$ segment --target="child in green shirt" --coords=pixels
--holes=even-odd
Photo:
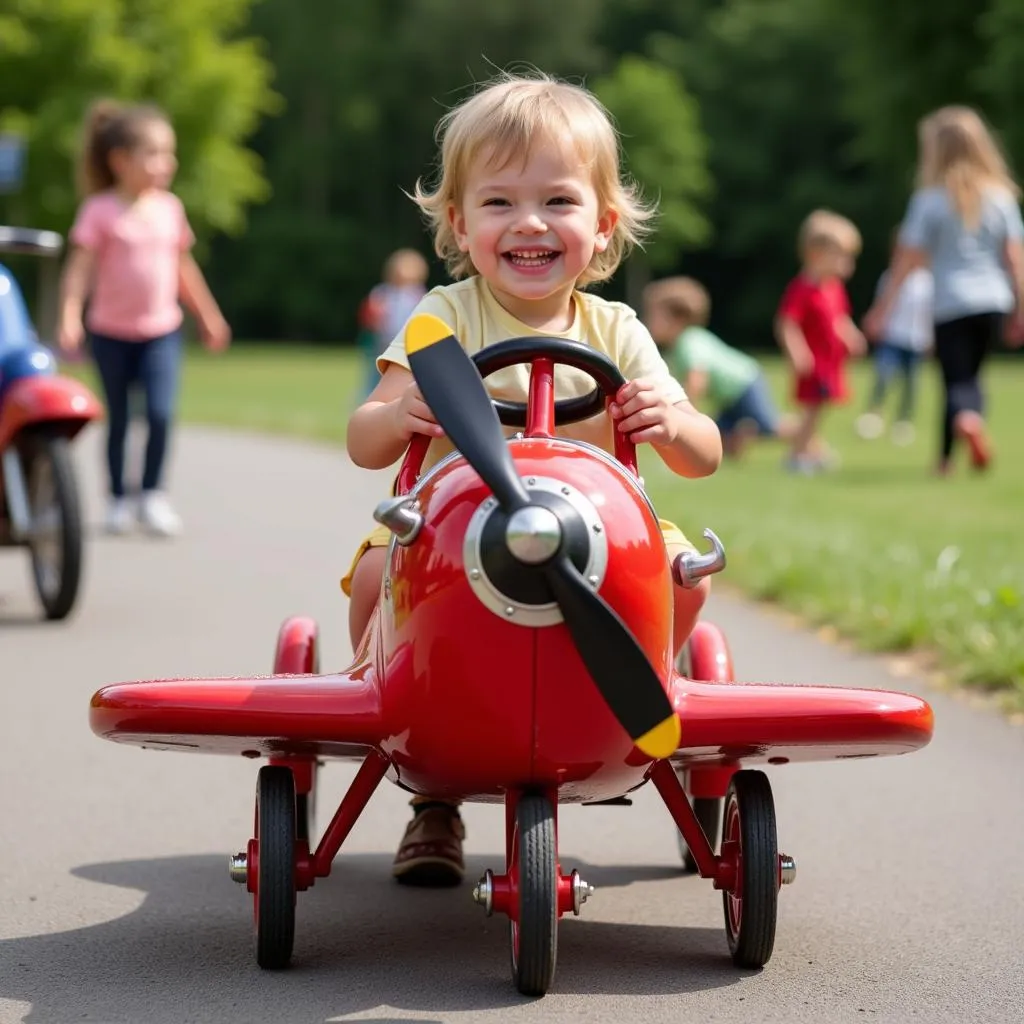
[[[672,277],[653,282],[645,288],[643,296],[645,323],[673,373],[682,383],[690,399],[696,404],[705,399],[712,406],[727,455],[738,456],[747,442],[755,436],[783,438],[792,434],[792,423],[779,414],[760,366],[754,358],[728,345],[706,327],[710,310],[709,294],[697,281],[686,277]]]

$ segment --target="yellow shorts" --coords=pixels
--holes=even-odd
[[[364,539],[356,550],[349,569],[340,581],[341,589],[346,595],[351,596],[351,583],[357,564],[365,552],[371,548],[387,546],[392,535],[391,531],[383,525],[377,525]],[[676,525],[667,520],[658,518],[665,543],[671,557],[679,553],[679,549],[694,550],[694,546]]]

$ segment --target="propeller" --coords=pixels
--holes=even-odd
[[[561,524],[550,508],[533,504],[513,462],[495,410],[477,369],[446,323],[430,314],[416,314],[405,328],[405,349],[414,378],[426,402],[449,438],[489,488],[508,519],[507,540],[514,556],[542,573],[584,664],[607,705],[639,749],[654,759],[666,758],[677,749],[680,735],[679,721],[655,671],[623,620],[590,586],[562,548]]]

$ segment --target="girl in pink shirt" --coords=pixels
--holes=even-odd
[[[181,522],[160,487],[177,389],[182,348],[182,301],[195,313],[205,346],[217,352],[230,343],[229,329],[190,251],[195,240],[180,200],[168,190],[177,166],[174,133],[164,113],[150,106],[125,107],[103,101],[92,108],[87,121],[80,173],[85,196],[69,235],[71,246],[62,281],[58,343],[67,354],[79,351],[87,333],[108,405],[108,461],[110,500],[106,523],[109,532],[123,533],[132,525],[132,510],[127,501],[124,480],[124,457],[129,415],[129,393],[136,384],[142,387],[146,402],[148,436],[138,512],[143,525],[155,533],[170,535],[180,532]],[[87,294],[90,299],[83,323],[83,308]]]

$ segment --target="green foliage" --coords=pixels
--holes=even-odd
[[[625,166],[647,194],[658,196],[658,234],[644,249],[652,266],[666,268],[676,263],[680,249],[707,240],[710,226],[699,205],[710,193],[711,183],[706,164],[706,142],[700,127],[698,109],[676,71],[637,56],[622,57],[612,74],[594,81],[592,87],[611,112],[620,131],[626,153]]]
[[[156,102],[167,111],[178,133],[181,170],[177,186],[200,235],[213,231],[238,232],[243,228],[245,204],[264,200],[270,194],[256,156],[242,145],[262,116],[278,108],[270,86],[271,70],[258,39],[242,37],[251,0],[7,0],[0,24],[0,127],[23,135],[28,146],[24,190],[7,200],[7,217],[25,224],[67,231],[77,202],[72,179],[82,121],[87,105],[100,96]]]

